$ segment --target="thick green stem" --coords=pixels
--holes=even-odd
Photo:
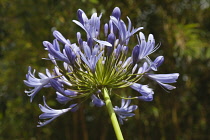
[[[115,133],[118,140],[124,140],[119,124],[115,113],[113,109],[112,103],[109,96],[108,91],[105,87],[103,90],[103,94],[104,98],[108,111],[108,112],[110,116],[111,121],[114,128]]]

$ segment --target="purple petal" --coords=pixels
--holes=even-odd
[[[55,30],[54,32],[53,30],[53,34],[55,38],[59,41],[64,44],[68,44],[71,45],[69,43],[60,32]]]
[[[108,25],[107,22],[104,26],[104,33],[106,37],[108,34]]]
[[[120,19],[121,15],[121,12],[119,7],[115,7],[112,13],[112,17],[113,15],[116,19]]]
[[[138,60],[139,52],[139,45],[136,45],[133,49],[132,53],[133,63],[134,64],[136,64]]]
[[[98,98],[93,94],[91,97],[93,104],[97,106],[98,107],[100,107],[106,104],[102,101],[102,100]]]
[[[175,83],[178,78],[179,74],[180,73],[174,73],[170,74],[147,74],[147,77],[148,75],[151,79],[164,83]]]
[[[54,47],[56,51],[60,51],[60,47],[58,42],[57,39],[54,39],[53,42],[53,47]]]
[[[146,85],[143,85],[135,83],[134,84],[130,86],[132,88],[140,93],[144,96],[148,96],[149,95],[154,94],[153,90]]]
[[[157,81],[157,83],[161,85],[163,87],[169,90],[172,90],[176,88],[176,87],[171,85],[162,83]]]
[[[138,99],[145,101],[152,101],[153,99],[153,95],[151,94],[147,96],[139,96]]]
[[[73,100],[71,98],[67,97],[62,94],[61,94],[58,92],[56,92],[57,96],[56,100],[60,103],[63,104],[65,104],[71,100]]]
[[[112,33],[110,33],[107,38],[107,41],[112,44],[113,47],[114,45],[115,39],[115,35]]]
[[[84,23],[82,15],[84,12],[80,9],[78,9],[77,14],[77,16],[81,24],[85,24]]]
[[[63,85],[56,80],[54,79],[50,79],[50,83],[53,88],[57,91],[61,93],[64,93]]]
[[[77,104],[73,104],[68,107],[72,109],[69,111],[73,112],[77,111],[79,109],[79,105]]]
[[[76,56],[75,54],[70,47],[71,46],[65,45],[65,51],[67,56],[69,60],[71,65],[73,66],[75,62]]]
[[[164,57],[162,56],[158,56],[154,61],[154,62],[157,66],[158,68],[164,61]]]
[[[95,41],[100,44],[103,45],[107,46],[112,47],[112,44],[106,41],[95,39],[97,38],[93,38],[94,40]]]

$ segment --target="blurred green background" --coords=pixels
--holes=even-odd
[[[151,55],[152,59],[159,55],[165,56],[165,61],[158,72],[161,73],[168,73],[179,72],[180,76],[177,83],[173,84],[178,88],[169,93],[165,92],[162,88],[150,82],[155,91],[154,101],[148,102],[134,101],[133,104],[137,104],[139,108],[136,112],[135,117],[131,118],[121,126],[123,134],[126,140],[138,140],[142,139],[147,140],[159,139],[164,140],[170,139],[179,140],[189,140],[193,139],[200,140],[210,139],[209,133],[210,127],[210,45],[210,0],[127,0],[113,1],[105,0],[101,1],[97,0],[84,0],[80,1],[74,0],[0,0],[0,140],[100,140],[115,140],[116,138],[105,107],[99,108],[91,106],[88,102],[84,103],[76,113],[68,113],[58,118],[48,125],[41,128],[37,128],[38,117],[41,113],[37,104],[42,103],[42,95],[47,96],[47,103],[54,108],[63,108],[54,99],[55,97],[54,90],[48,89],[42,89],[31,104],[24,91],[27,87],[23,83],[29,65],[41,72],[44,72],[45,68],[52,68],[51,63],[41,59],[48,56],[42,45],[43,40],[53,41],[52,31],[56,29],[72,42],[76,42],[76,31],[83,31],[71,21],[78,18],[76,16],[77,9],[83,9],[89,17],[94,12],[103,13],[102,19],[102,23],[107,22],[114,7],[119,6],[122,12],[122,20],[127,21],[126,16],[129,16],[135,27],[144,26],[143,32],[147,35],[150,33],[154,34],[157,43],[162,44],[159,50]],[[136,91],[129,89],[117,91],[118,92],[126,92],[131,94]],[[119,99],[114,105],[120,105]]]

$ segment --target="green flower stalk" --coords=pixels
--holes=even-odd
[[[115,133],[116,133],[116,136],[118,140],[122,140],[124,139],[122,133],[118,122],[117,119],[116,115],[113,108],[112,103],[109,96],[108,91],[105,87],[103,90],[103,94],[104,98],[107,108],[108,112],[110,116],[111,121],[113,125]]]
[[[78,109],[80,104],[90,99],[95,106],[100,107],[106,105],[118,140],[123,138],[118,122],[121,124],[128,119],[127,118],[135,115],[133,111],[137,109],[137,105],[130,105],[132,99],[137,99],[141,101],[152,101],[154,93],[152,89],[147,85],[140,84],[141,77],[144,77],[153,80],[166,90],[171,90],[176,88],[169,83],[175,83],[179,75],[178,73],[166,74],[153,74],[164,61],[164,56],[158,56],[154,61],[149,58],[149,55],[156,51],[161,45],[155,45],[155,40],[152,34],[148,35],[147,42],[143,33],[139,31],[144,27],[134,28],[133,29],[131,21],[127,16],[128,24],[127,26],[121,18],[121,11],[117,6],[113,11],[108,23],[104,24],[103,28],[104,32],[104,40],[100,38],[101,25],[100,20],[102,16],[101,13],[98,17],[96,12],[89,19],[86,15],[80,8],[77,13],[78,20],[72,20],[86,32],[86,39],[82,38],[81,33],[77,32],[77,43],[72,43],[67,39],[58,31],[54,30],[53,34],[55,38],[52,43],[45,41],[43,43],[45,50],[48,51],[48,57],[46,59],[51,61],[54,66],[52,71],[46,69],[46,74],[38,73],[39,78],[36,77],[34,69],[33,73],[31,67],[29,67],[24,82],[30,89],[25,91],[30,98],[31,102],[39,91],[43,88],[47,88],[51,87],[55,89],[57,97],[56,99],[58,102],[67,106],[65,109],[52,109],[47,105],[44,97],[44,105],[38,105],[43,113],[38,117],[45,121],[39,122],[38,127],[44,126],[63,114],[70,111],[74,112]],[[140,93],[134,93],[134,96],[130,95],[124,97],[119,93],[111,93],[112,89],[125,88],[130,87]],[[140,32],[137,36],[137,43],[132,50],[132,54],[128,54],[128,50],[132,48],[129,43],[130,37],[137,33]],[[116,106],[113,108],[111,100],[114,94],[121,98],[121,107]]]

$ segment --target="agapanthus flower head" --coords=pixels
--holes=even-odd
[[[33,88],[27,91],[25,91],[32,100],[37,93],[43,88],[51,87],[55,89],[56,99],[59,103],[66,105],[66,109],[55,110],[49,107],[46,103],[44,97],[44,106],[40,104],[40,108],[43,113],[39,118],[47,121],[38,124],[38,126],[43,126],[63,114],[70,111],[75,111],[79,108],[79,104],[89,99],[96,107],[101,107],[105,104],[102,92],[105,87],[109,92],[114,89],[130,87],[140,93],[135,92],[127,98],[119,93],[109,93],[111,96],[116,95],[122,99],[122,103],[120,108],[116,106],[114,109],[121,123],[128,117],[134,116],[135,114],[131,112],[137,109],[136,105],[129,106],[131,99],[137,99],[141,101],[153,101],[154,92],[152,88],[147,85],[140,84],[142,77],[155,81],[162,87],[168,90],[174,89],[175,87],[168,84],[175,83],[179,75],[178,73],[166,74],[154,74],[158,69],[158,67],[164,62],[164,56],[159,56],[153,61],[148,57],[158,49],[160,45],[156,45],[154,37],[151,33],[147,40],[144,34],[141,31],[137,37],[135,46],[131,46],[129,43],[130,37],[139,32],[143,27],[134,28],[130,19],[127,17],[127,25],[121,18],[121,11],[117,6],[113,11],[108,22],[101,26],[101,22],[102,14],[95,13],[89,18],[80,8],[77,12],[78,20],[74,20],[72,21],[82,28],[87,35],[86,38],[82,38],[80,31],[76,33],[77,40],[76,44],[71,42],[63,36],[60,32],[55,30],[52,34],[55,38],[52,43],[48,41],[43,41],[44,49],[49,52],[47,60],[50,60],[55,67],[51,72],[47,69],[45,74],[39,72],[39,78],[36,78],[35,71],[31,73],[31,68],[30,66],[24,82],[27,86]],[[101,39],[100,34],[102,34],[105,38]],[[104,30],[100,28],[104,26]],[[127,53],[131,50],[131,54]],[[83,100],[76,100],[79,98]],[[99,33],[103,31],[105,33]]]

